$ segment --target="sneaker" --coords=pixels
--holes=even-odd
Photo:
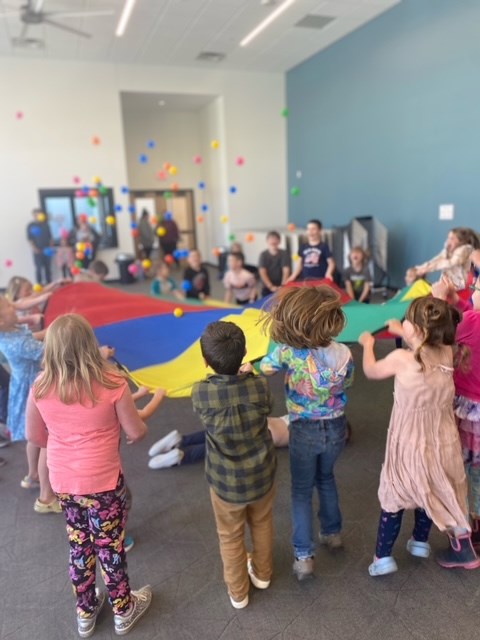
[[[149,468],[153,469],[157,469],[168,468],[180,464],[184,456],[184,452],[178,448],[174,448],[166,453],[160,454],[153,457],[149,460],[148,464]]]
[[[128,633],[138,621],[147,611],[152,601],[152,593],[150,585],[146,585],[137,591],[131,591],[132,601],[131,607],[129,612],[121,615],[119,614],[114,615],[114,623],[116,635],[124,635]]]
[[[270,585],[271,580],[262,580],[258,578],[255,574],[253,567],[252,560],[250,554],[247,559],[247,569],[250,580],[254,587],[258,589],[267,589]]]
[[[22,488],[27,489],[39,489],[40,485],[39,481],[38,479],[34,479],[27,475],[21,480],[20,485]]]
[[[34,508],[35,512],[42,514],[55,513],[61,513],[62,509],[57,499],[55,497],[51,502],[47,504],[42,502],[37,498],[34,504]]]
[[[378,558],[374,557],[373,563],[370,565],[368,570],[370,575],[374,577],[377,576],[390,574],[396,572],[398,569],[395,559],[391,556],[386,556],[388,557]]]
[[[424,542],[418,541],[413,538],[410,538],[407,543],[406,549],[413,557],[427,558],[429,557],[431,550],[430,544],[428,542]]]
[[[293,565],[293,572],[297,578],[298,581],[302,581],[309,578],[313,577],[314,561],[313,556],[308,558],[302,559],[295,558]]]
[[[340,533],[327,534],[323,534],[319,533],[319,544],[327,546],[329,550],[334,551],[343,548],[343,542]]]
[[[150,457],[155,456],[161,453],[165,453],[178,446],[181,442],[182,436],[177,430],[173,430],[164,437],[153,444],[150,448],[148,453]]]
[[[230,601],[232,605],[235,609],[241,609],[245,608],[248,604],[249,602],[249,598],[248,593],[247,595],[244,599],[240,601],[236,601],[232,596],[228,596],[230,597]]]
[[[125,552],[129,552],[133,547],[135,545],[135,541],[133,537],[129,535],[126,535],[124,541],[124,548]]]
[[[96,588],[97,606],[95,612],[87,616],[82,616],[77,614],[77,626],[80,637],[85,638],[89,638],[93,633],[95,629],[96,623],[97,618],[103,607],[106,601],[106,592],[101,592]]]

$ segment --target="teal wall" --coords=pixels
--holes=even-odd
[[[389,228],[389,271],[394,284],[402,285],[405,267],[426,260],[440,250],[449,228],[456,226],[470,226],[480,230],[480,0],[403,0],[399,5],[289,72],[287,78],[289,188],[300,187],[299,196],[289,195],[289,220],[299,225],[314,217],[320,218],[326,227],[345,224],[353,217],[373,215]],[[455,204],[454,221],[438,221],[438,208],[441,203]]]

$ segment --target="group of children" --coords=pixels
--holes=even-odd
[[[293,572],[300,581],[314,574],[315,542],[312,505],[314,487],[320,499],[318,542],[333,550],[342,547],[342,518],[333,468],[346,442],[345,394],[353,379],[353,359],[348,347],[334,341],[346,323],[338,295],[328,286],[312,287],[282,287],[275,291],[265,310],[263,328],[277,345],[260,363],[261,375],[255,375],[248,359],[243,331],[231,322],[216,322],[208,325],[200,340],[203,358],[215,373],[193,386],[192,404],[205,430],[206,473],[224,568],[224,578],[232,606],[240,610],[248,605],[250,584],[259,589],[269,588],[273,572],[273,508],[275,493],[276,456],[268,421],[272,401],[265,377],[280,371],[284,375],[288,416],[292,511]],[[0,349],[10,362],[14,384],[12,411],[26,411],[26,435],[37,474],[29,469],[29,479],[40,479],[40,508],[55,510],[58,503],[65,514],[70,546],[70,576],[77,599],[77,624],[80,637],[91,636],[106,596],[95,587],[95,562],[98,557],[114,615],[115,634],[126,634],[148,609],[153,595],[149,586],[131,591],[125,561],[126,490],[118,448],[122,430],[129,444],[139,442],[146,435],[146,426],[135,406],[126,381],[101,353],[90,325],[74,313],[57,318],[46,332],[45,347],[27,327],[20,328],[14,303],[0,297]],[[403,323],[390,322],[389,329],[402,337],[408,348],[395,350],[382,360],[375,358],[373,335],[361,334],[364,372],[371,380],[395,377],[395,395],[379,489],[381,511],[374,559],[368,570],[373,577],[397,571],[392,551],[405,509],[415,509],[415,526],[406,548],[413,556],[425,558],[431,553],[428,538],[432,522],[451,539],[449,548],[437,554],[437,561],[444,567],[478,568],[480,564],[472,544],[480,544],[480,332],[480,278],[477,271],[469,302],[458,299],[454,283],[445,276],[433,289],[434,295],[414,300]],[[248,554],[244,539],[245,524],[250,526],[252,549]],[[305,260],[309,269],[322,257],[310,251]],[[467,508],[466,462],[472,499]],[[15,424],[22,424],[23,416],[16,416]],[[463,318],[454,305],[462,306]]]

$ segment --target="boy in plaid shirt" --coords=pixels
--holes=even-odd
[[[206,430],[206,474],[210,487],[210,494],[215,517],[226,583],[232,606],[238,609],[248,606],[249,583],[260,589],[269,588],[272,572],[274,478],[276,467],[275,449],[266,422],[272,407],[271,395],[266,380],[253,374],[251,364],[241,365],[245,352],[245,337],[241,329],[233,323],[219,321],[208,325],[200,340],[204,361],[216,372],[194,386],[192,394],[193,405]],[[253,550],[251,554],[246,553],[244,534],[246,522],[250,527]]]

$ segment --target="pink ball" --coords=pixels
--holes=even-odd
[[[81,190],[76,190],[75,193],[75,197],[79,198],[83,198],[85,195],[83,191]]]
[[[24,115],[22,111],[17,111],[16,114],[16,119],[20,119],[19,120],[23,119]]]
[[[236,158],[236,162],[237,166],[243,166],[245,162],[245,159],[242,157],[240,156]]]
[[[163,180],[161,181],[167,180],[168,176],[167,172],[163,170],[160,170],[157,175],[159,180]]]
[[[9,268],[13,266],[13,261],[10,259],[6,259],[5,262],[5,267]]]
[[[194,163],[198,165],[202,164],[202,157],[199,155],[195,155],[193,159]]]
[[[134,276],[137,275],[138,271],[139,270],[137,265],[136,264],[132,264],[128,266],[128,270],[130,274]]]
[[[76,184],[80,184],[81,182],[81,178],[78,176],[74,176],[73,179],[73,183]]]

